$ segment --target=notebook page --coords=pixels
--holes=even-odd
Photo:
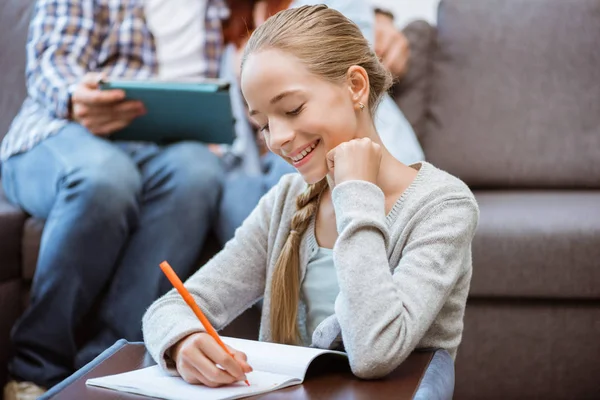
[[[346,357],[345,353],[337,351],[328,350],[263,342],[240,339],[228,337],[221,337],[225,343],[235,349],[243,352],[247,355],[249,364],[255,370],[270,372],[293,377],[303,382],[308,367],[312,361],[319,355],[329,353],[338,354]]]
[[[246,374],[251,386],[247,386],[243,381],[235,384],[218,388],[211,388],[201,385],[193,385],[186,382],[179,376],[171,376],[162,371],[160,367],[156,365],[151,367],[125,373],[87,380],[86,385],[96,386],[131,393],[171,400],[195,400],[199,399],[208,400],[236,399],[244,397],[268,392],[300,383],[298,380],[281,375],[265,372],[256,371]]]

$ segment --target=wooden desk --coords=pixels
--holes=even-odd
[[[361,380],[353,376],[347,365],[341,365],[338,360],[325,358],[325,362],[317,364],[311,367],[303,384],[262,395],[249,397],[251,399],[350,399],[354,400],[391,399],[399,400],[413,398],[435,352],[424,351],[414,353],[397,369],[384,379],[371,381]],[[87,370],[55,394],[51,399],[62,400],[78,400],[82,399],[91,400],[141,400],[142,396],[109,390],[85,385],[86,379],[125,372],[149,366],[155,364],[142,344],[123,343],[116,347],[114,353],[107,358],[93,366],[88,366]]]

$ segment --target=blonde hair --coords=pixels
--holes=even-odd
[[[357,64],[366,70],[369,80],[369,112],[373,114],[382,96],[390,87],[392,83],[391,75],[381,63],[356,25],[338,12],[323,5],[301,7],[282,11],[270,18],[252,34],[246,46],[242,60],[242,69],[250,54],[267,49],[278,49],[293,55],[303,63],[310,72],[334,83],[342,83],[346,80],[348,69]],[[319,196],[327,186],[327,180],[323,180],[310,186],[296,200],[297,210],[292,218],[290,233],[276,263],[272,278],[271,289],[270,321],[272,340],[279,343],[298,344],[300,337],[297,321],[298,304],[300,293],[300,274],[299,249],[302,236],[305,232],[313,215],[317,212]]]

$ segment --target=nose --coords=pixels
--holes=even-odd
[[[277,151],[281,151],[287,144],[292,142],[295,136],[294,130],[291,125],[282,121],[272,121],[270,123],[268,139],[268,144],[271,150]],[[290,151],[293,149],[287,149]]]

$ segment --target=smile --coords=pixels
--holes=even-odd
[[[317,146],[319,142],[316,142],[311,145],[308,146],[295,156],[294,157],[290,157],[294,162],[298,162],[300,161],[309,154],[311,153],[313,149]]]

